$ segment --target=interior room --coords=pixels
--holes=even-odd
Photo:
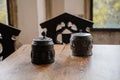
[[[89,0],[56,0],[23,0],[8,0],[11,12],[9,17],[13,17],[13,19],[11,18],[12,21],[10,22],[12,26],[17,28],[21,30],[21,32],[19,36],[17,38],[17,45],[19,46],[23,44],[30,44],[34,38],[41,36],[42,29],[41,28],[40,23],[41,23],[52,18],[61,14],[65,12],[67,12],[76,16],[78,16],[86,19],[90,19],[91,17],[91,8],[90,10],[91,5],[91,1]],[[103,29],[101,30],[97,30],[95,29],[90,31],[94,39],[93,38],[93,43],[96,44],[120,44],[120,35],[119,28],[117,29],[113,29],[107,30]],[[75,5],[77,6],[72,6]]]
[[[0,0],[0,70],[0,80],[119,80],[120,78],[119,73],[120,75],[120,65],[119,61],[120,57],[120,0]]]
[[[17,7],[18,9],[17,9],[17,14],[18,14],[18,28],[22,30],[21,34],[20,33],[19,40],[21,44],[24,44],[24,43],[31,43],[31,42],[33,38],[39,37],[38,36],[41,36],[41,32],[42,31],[39,24],[47,20],[47,19],[50,19],[51,17],[54,17],[68,11],[67,12],[73,14],[73,15],[77,15],[82,17],[88,18],[89,15],[91,15],[89,14],[90,13],[90,10],[89,10],[90,8],[89,8],[90,3],[89,0],[88,1],[87,0],[76,0],[74,1],[74,0],[60,0],[60,1],[59,0],[51,0],[51,4],[50,4],[50,0],[46,0],[46,3],[45,0],[36,0],[35,2],[34,0],[30,0],[28,1],[26,0],[26,1],[19,0],[17,1]],[[115,31],[114,30],[111,30],[110,31],[108,30],[109,31],[99,30],[99,31],[91,31],[92,34],[93,35],[94,41],[93,41],[95,44],[120,44],[120,38],[119,38],[120,37],[120,32],[118,30]],[[72,6],[72,4],[77,6]],[[51,5],[51,9],[49,9],[50,7],[49,7]],[[52,3],[53,5],[51,5]],[[66,6],[65,8],[64,6]],[[31,32],[31,30],[33,31]],[[30,36],[29,34],[31,34]],[[64,5],[62,6],[62,5]],[[57,6],[59,6],[57,7]],[[50,14],[52,14],[50,15]],[[35,19],[33,20],[33,19]],[[26,38],[28,38],[26,39]],[[73,4],[74,3],[74,4]],[[51,11],[50,10],[51,10]],[[30,24],[31,23],[31,24]],[[99,35],[99,36],[98,36]]]

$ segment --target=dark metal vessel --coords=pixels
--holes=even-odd
[[[92,55],[92,37],[90,33],[85,33],[79,32],[81,33],[76,33],[72,34],[71,38],[70,39],[70,46],[72,50],[72,55],[77,56],[88,56]]]
[[[54,44],[52,39],[44,36],[45,37],[37,38],[39,39],[34,39],[32,43],[32,48],[31,55],[32,63],[37,64],[44,64],[53,63],[54,61],[55,53],[54,48]]]

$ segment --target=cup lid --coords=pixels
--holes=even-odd
[[[47,37],[43,38],[44,37],[40,37],[36,39],[33,39],[33,43],[32,41],[33,44],[44,45],[53,45],[54,44],[52,39]]]
[[[73,32],[72,37],[74,36],[79,37],[81,37],[84,36],[82,37],[87,36],[91,36],[91,34],[89,33],[74,33]]]

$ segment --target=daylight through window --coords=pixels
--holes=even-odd
[[[120,30],[120,0],[93,0],[93,18],[94,24],[93,28],[103,28],[108,29],[106,28],[113,29],[118,29],[119,28]]]
[[[0,0],[0,22],[3,23],[8,24],[8,20],[7,7],[7,1],[5,0]]]

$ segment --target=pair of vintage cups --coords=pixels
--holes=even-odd
[[[54,61],[55,55],[54,44],[52,39],[44,36],[43,38],[34,39],[32,43],[31,59],[32,63],[37,64],[44,64],[53,63]],[[92,37],[90,33],[75,33],[71,35],[70,42],[70,47],[72,51],[72,55],[75,56],[88,56],[92,55]]]

